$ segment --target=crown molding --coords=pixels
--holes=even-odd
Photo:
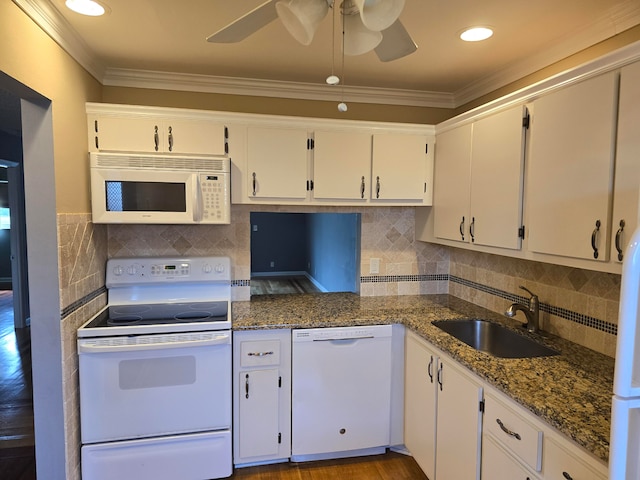
[[[48,35],[76,61],[97,80],[101,82],[105,70],[104,66],[95,60],[95,56],[84,41],[75,31],[68,22],[51,3],[40,0],[11,0]]]
[[[515,62],[460,89],[453,94],[456,108],[518,80],[568,57],[639,24],[640,24],[640,3],[636,0],[628,0],[620,9],[594,21],[592,24],[578,32],[573,32],[567,35],[563,41],[555,42],[539,53],[528,57],[521,61]]]
[[[454,96],[448,93],[369,87],[347,86],[331,86],[323,84],[316,84],[215,76],[127,69],[107,69],[103,78],[103,85],[113,86],[186,91],[225,94],[328,101],[344,100],[351,102],[425,107],[454,108]]]

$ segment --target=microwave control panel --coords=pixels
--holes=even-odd
[[[199,179],[199,185],[202,201],[202,210],[201,223],[229,223],[230,217],[230,184],[228,173],[217,173],[215,174],[200,174]]]

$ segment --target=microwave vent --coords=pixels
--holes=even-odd
[[[143,156],[97,154],[95,164],[97,167],[110,168],[126,168],[149,169],[172,170],[204,171],[209,172],[224,172],[228,171],[228,158],[187,157]]]

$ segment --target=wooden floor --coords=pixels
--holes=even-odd
[[[12,291],[0,291],[0,479],[13,480],[35,480],[35,462],[33,420],[33,401],[31,377],[31,357],[29,328],[14,330]]]
[[[278,276],[272,277],[251,277],[251,295],[283,294],[300,293],[311,293],[320,291],[307,277],[303,276],[286,277]]]
[[[392,452],[382,455],[312,462],[296,463],[286,463],[236,469],[231,478],[245,480],[324,480],[333,479],[356,480],[428,480],[412,457]]]

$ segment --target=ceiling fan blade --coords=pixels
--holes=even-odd
[[[411,54],[417,50],[417,46],[408,33],[400,21],[396,20],[390,27],[382,31],[383,38],[379,45],[375,48],[375,53],[382,62],[387,62],[395,60]]]
[[[233,43],[240,42],[255,32],[273,21],[278,17],[275,6],[276,0],[269,0],[249,12],[213,34],[207,37],[207,41],[213,43]]]

